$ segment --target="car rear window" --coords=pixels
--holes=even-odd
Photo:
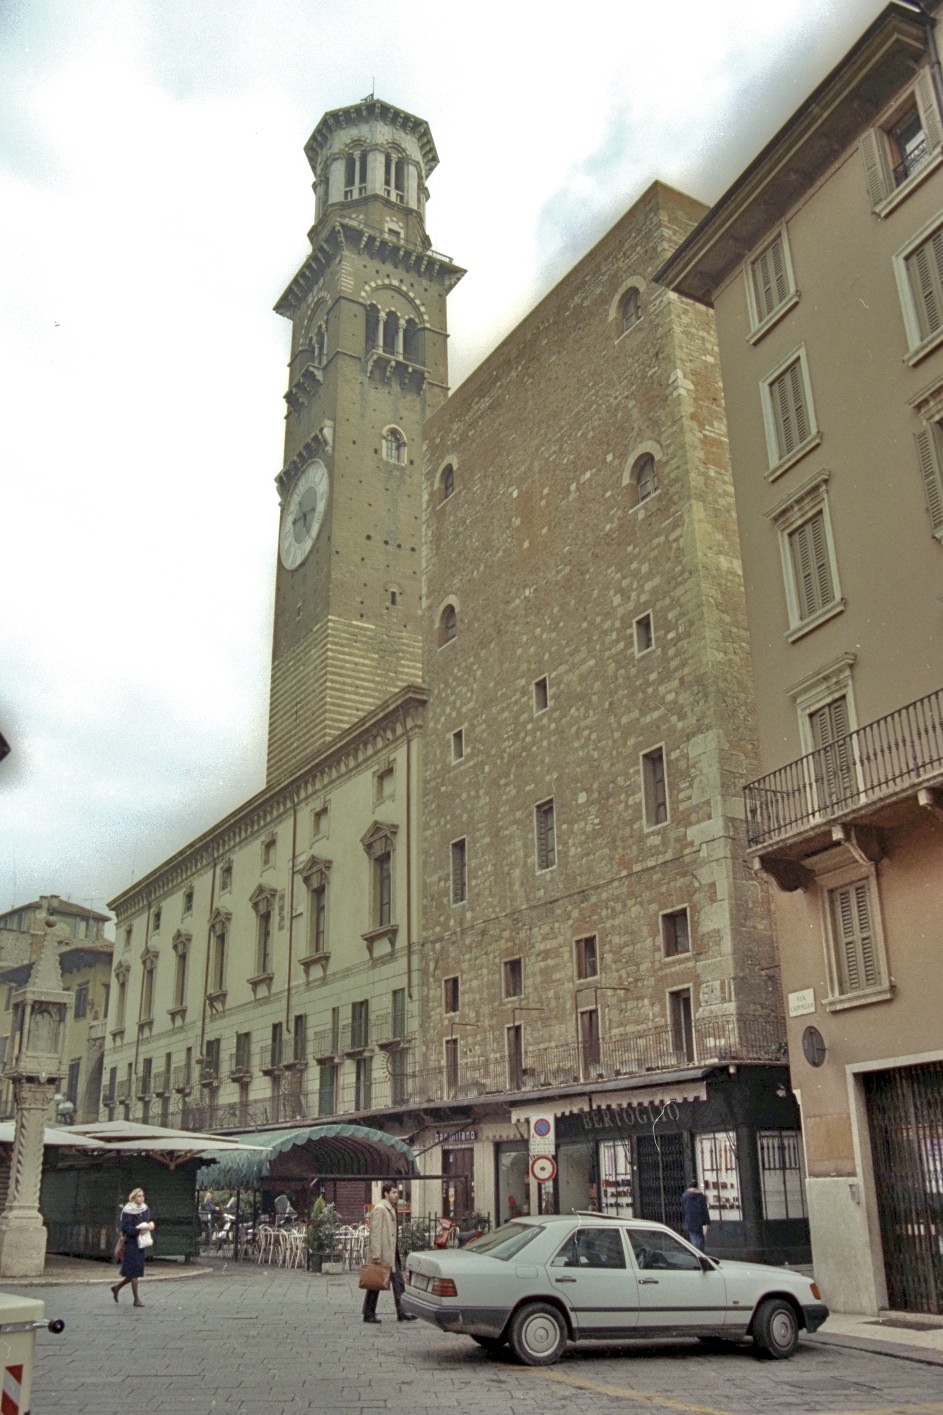
[[[524,1225],[512,1221],[468,1243],[463,1251],[487,1255],[491,1257],[506,1260],[513,1258],[543,1230],[543,1225]]]

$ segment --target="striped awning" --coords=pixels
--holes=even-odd
[[[297,1149],[292,1159],[309,1167],[313,1178],[385,1178],[418,1174],[414,1153],[406,1142],[386,1133],[365,1126],[338,1123],[273,1131],[260,1131],[225,1138],[260,1148],[255,1150],[235,1152],[208,1150],[204,1155],[204,1163],[197,1175],[197,1188],[248,1188],[270,1175],[279,1157]]]

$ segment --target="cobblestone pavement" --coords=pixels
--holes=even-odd
[[[30,1286],[29,1295],[45,1301],[47,1318],[63,1317],[67,1326],[63,1334],[37,1333],[32,1415],[220,1415],[301,1415],[309,1411],[355,1415],[452,1411],[460,1415],[572,1415],[574,1406],[593,1415],[669,1415],[914,1415],[943,1415],[943,1376],[937,1354],[910,1347],[909,1359],[827,1342],[819,1336],[804,1341],[790,1362],[758,1361],[748,1345],[716,1353],[693,1343],[572,1349],[551,1369],[524,1368],[507,1355],[491,1358],[469,1340],[440,1333],[425,1323],[397,1324],[389,1294],[380,1294],[381,1327],[363,1326],[355,1274],[319,1275],[239,1264],[169,1280],[145,1279],[140,1289],[145,1309],[133,1309],[128,1288],[116,1308],[108,1288],[114,1270],[96,1266],[96,1280]]]

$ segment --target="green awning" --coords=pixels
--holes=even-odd
[[[418,1171],[413,1151],[406,1142],[386,1133],[364,1126],[339,1123],[274,1131],[259,1131],[225,1138],[265,1148],[260,1151],[229,1152],[206,1150],[204,1158],[207,1162],[197,1173],[197,1188],[250,1188],[269,1175],[278,1156],[300,1146],[309,1158],[312,1177],[350,1178],[381,1178],[416,1175]]]

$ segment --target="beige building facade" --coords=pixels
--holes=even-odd
[[[748,856],[773,885],[793,1083],[802,1108],[815,1273],[830,1304],[840,1310],[943,1312],[943,977],[940,970],[943,893],[943,666],[940,655],[943,566],[943,138],[938,25],[906,3],[891,3],[658,273],[680,295],[709,302],[716,310],[748,608],[762,766],[745,788]]]

